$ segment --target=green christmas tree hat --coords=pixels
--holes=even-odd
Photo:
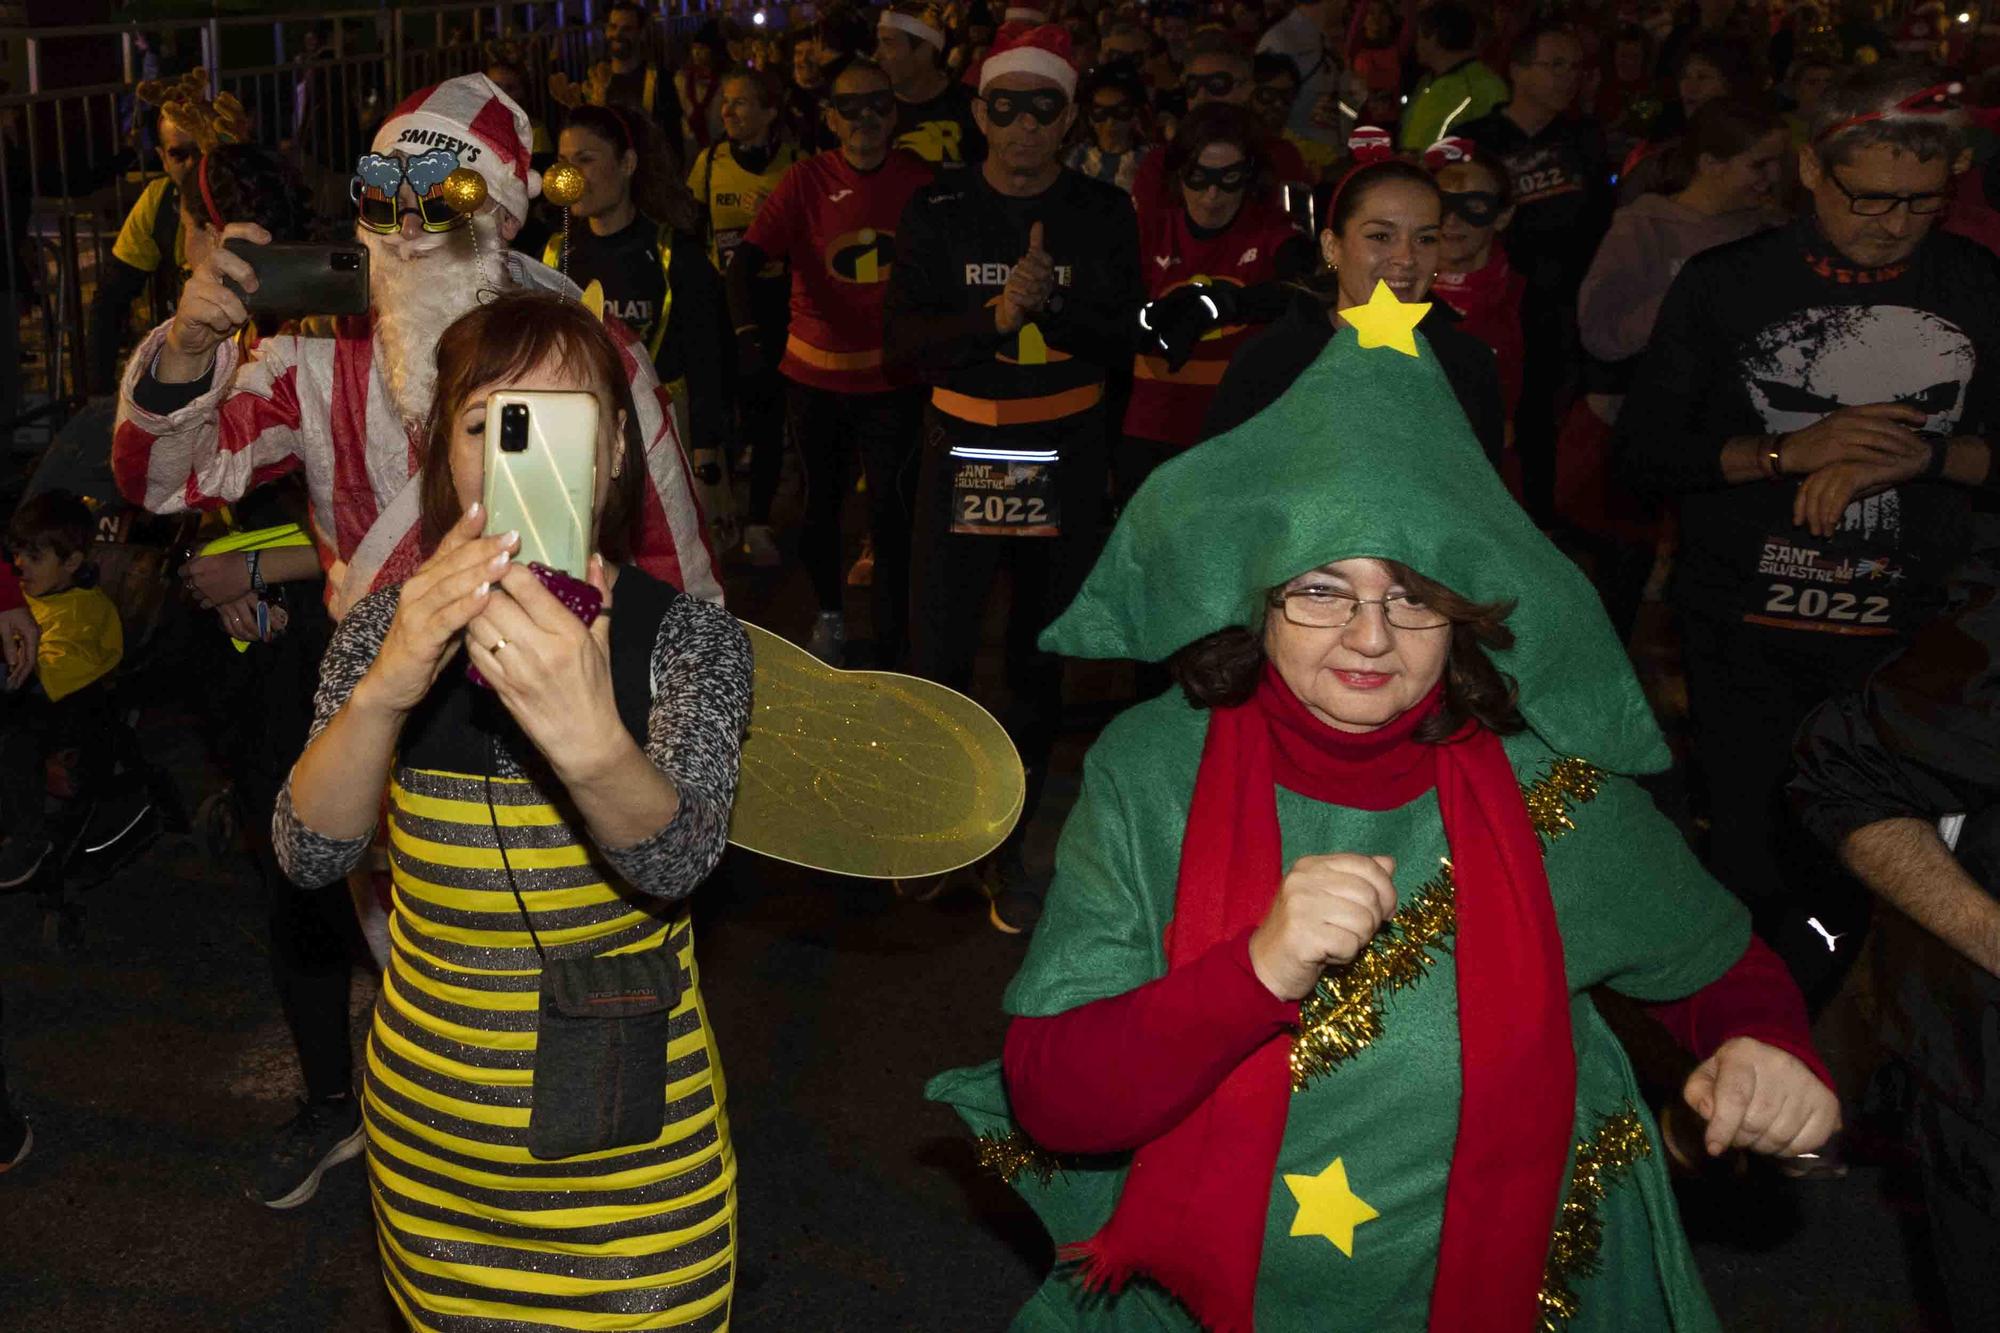
[[[1234,431],[1197,446],[1155,470],[1126,507],[1104,551],[1071,606],[1039,637],[1042,648],[1069,656],[1159,661],[1194,640],[1230,625],[1260,626],[1266,590],[1329,562],[1363,556],[1397,561],[1477,602],[1512,600],[1515,647],[1491,656],[1519,682],[1521,714],[1550,748],[1620,773],[1658,771],[1670,757],[1632,669],[1590,583],[1518,507],[1482,453],[1430,348],[1412,329],[1426,306],[1399,304],[1382,288],[1373,302],[1346,312],[1350,321],[1284,396]]]

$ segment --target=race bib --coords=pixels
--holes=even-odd
[[[1046,538],[1060,535],[1060,508],[1054,485],[1056,460],[1032,462],[977,459],[953,456],[952,533],[1017,538]]]
[[[1818,546],[1800,544],[1796,537],[1766,539],[1757,569],[1760,590],[1744,621],[1772,627],[1856,636],[1888,636],[1897,633],[1898,596],[1905,576],[1899,563],[1889,556],[1830,551]]]

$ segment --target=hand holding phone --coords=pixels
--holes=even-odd
[[[241,283],[233,267],[224,271],[224,279],[237,292],[247,315],[286,318],[313,315],[364,315],[368,308],[369,265],[367,248],[357,243],[321,244],[255,243],[245,238],[226,238],[221,248],[249,267],[254,275],[254,284]]]
[[[155,372],[163,382],[175,383],[193,380],[206,374],[216,347],[233,336],[251,320],[245,293],[254,293],[259,284],[257,274],[244,252],[269,244],[270,234],[254,223],[231,223],[222,231],[223,243],[214,247],[194,269],[184,286]]]

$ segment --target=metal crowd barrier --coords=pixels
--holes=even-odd
[[[0,425],[9,432],[23,425],[57,426],[84,398],[88,381],[85,287],[109,255],[121,222],[147,184],[162,174],[149,132],[153,114],[132,95],[148,67],[148,52],[172,51],[162,62],[176,73],[198,65],[208,71],[213,92],[233,92],[253,118],[260,142],[290,144],[309,182],[341,180],[372,137],[373,124],[410,92],[449,77],[481,69],[503,48],[526,66],[530,117],[549,123],[548,75],[560,70],[578,82],[601,53],[602,20],[611,0],[462,0],[458,3],[12,30],[26,58],[26,88],[0,94],[0,255],[19,310],[33,318],[41,342],[39,403]],[[118,43],[123,80],[57,88],[43,86],[48,44],[91,38]],[[675,0],[671,16],[656,16],[651,37],[656,53],[676,54],[694,28],[714,15],[702,0]],[[154,284],[152,316],[163,318],[166,283]]]

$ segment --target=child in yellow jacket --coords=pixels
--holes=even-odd
[[[53,847],[46,833],[46,760],[56,751],[86,744],[106,726],[104,689],[94,687],[116,668],[123,656],[123,627],[112,600],[94,586],[95,570],[87,561],[94,520],[83,502],[66,491],[49,491],[25,501],[8,527],[8,543],[28,606],[41,632],[34,678],[0,709],[0,817],[7,836],[0,843],[0,889],[19,885],[33,876]]]

